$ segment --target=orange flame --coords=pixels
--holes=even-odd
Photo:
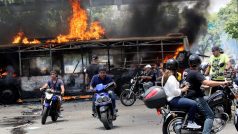
[[[80,7],[80,4],[78,0],[70,0],[71,5],[72,7],[72,11],[73,13],[70,19],[69,25],[70,29],[69,30],[69,34],[65,35],[58,35],[56,39],[47,41],[47,43],[58,43],[69,42],[70,40],[74,40],[78,41],[83,40],[97,39],[101,38],[104,34],[105,32],[104,28],[101,27],[98,21],[92,22],[90,26],[88,26],[88,19],[86,11]]]
[[[38,40],[34,39],[32,41],[28,41],[30,40],[26,37],[25,38],[25,34],[22,32],[21,32],[17,33],[17,34],[14,38],[12,43],[15,44],[20,44],[18,43],[27,44],[39,44],[42,43]]]
[[[170,55],[166,55],[166,56],[163,61],[165,63],[166,63],[168,59],[174,58],[174,59],[178,56],[179,52],[183,51],[184,49],[184,45],[182,45],[176,49],[174,54]]]
[[[105,33],[105,31],[98,21],[95,21],[90,24],[90,25],[86,22],[88,22],[88,18],[86,10],[82,9],[78,0],[69,0],[71,4],[72,8],[72,16],[70,17],[69,26],[69,33],[66,35],[60,35],[56,37],[56,39],[51,40],[47,40],[46,43],[62,43],[72,41],[88,40],[95,39],[100,39]],[[20,43],[27,44],[37,44],[41,43],[40,41],[35,39],[32,41],[30,41],[25,37],[23,32],[19,32],[12,42],[14,44]]]
[[[24,33],[22,32],[21,32],[17,33],[17,34],[14,38],[12,43],[15,44],[20,43],[22,39],[22,38],[24,35]]]

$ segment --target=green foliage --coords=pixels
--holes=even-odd
[[[225,35],[225,33],[228,33],[229,34],[231,38],[238,39],[238,5],[237,0],[231,0],[231,2],[223,8],[217,13],[211,14],[208,17],[207,15],[208,25],[207,33],[201,36],[197,43],[198,44],[196,48],[194,48],[196,52],[197,50],[200,54],[204,54],[206,51],[210,51],[212,45],[217,45],[219,46],[221,42],[221,37]]]
[[[238,1],[236,0],[231,0],[231,1],[227,6],[220,10],[218,14],[219,20],[222,25],[220,26],[224,26],[224,30],[233,38],[238,39]]]
[[[225,29],[228,34],[230,34],[232,38],[238,39],[238,15],[235,15],[231,16],[228,20],[230,21],[226,22]]]

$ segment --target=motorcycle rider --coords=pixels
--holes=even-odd
[[[213,55],[211,56],[209,60],[209,64],[205,73],[205,75],[210,75],[211,79],[211,80],[218,81],[225,81],[225,69],[226,71],[229,67],[230,69],[229,59],[227,55],[220,52],[224,52],[217,46],[214,46],[212,49],[212,51]],[[219,86],[215,87],[212,88],[212,93],[216,92],[217,90],[221,90],[223,89]]]
[[[219,86],[224,86],[228,84],[228,82],[226,81],[218,81],[206,80],[204,76],[201,73],[199,69],[200,63],[201,65],[201,60],[199,56],[195,54],[194,54],[189,57],[189,64],[190,68],[186,77],[186,81],[191,85],[189,88],[187,95],[187,97],[193,99],[197,102],[198,108],[204,115],[205,117],[205,119],[203,131],[202,133],[205,134],[210,134],[210,133],[212,129],[214,117],[214,113],[213,112],[204,98],[205,94],[204,93],[201,89],[201,85],[204,85],[212,87]]]
[[[106,70],[106,68],[105,67],[101,67],[99,68],[99,72],[98,74],[93,76],[90,84],[90,89],[92,90],[97,86],[95,85],[101,84],[105,85],[110,83],[113,82],[114,82],[111,77],[107,75]],[[116,109],[115,95],[113,91],[111,90],[109,91],[108,92],[110,97],[112,101],[112,103],[114,110],[114,114],[115,114],[117,110]],[[92,116],[96,117],[94,116],[96,116],[96,112],[95,105],[96,97],[94,94],[92,100],[93,101],[92,108]],[[114,88],[116,87],[116,83],[114,83]]]
[[[212,51],[213,55],[211,56],[209,61],[209,65],[207,69],[205,74],[208,75],[210,75],[211,79],[211,80],[218,81],[225,81],[225,74],[227,71],[231,66],[231,63],[230,65],[228,55],[224,54],[224,50],[217,46],[214,46],[212,49]],[[232,103],[229,103],[229,104],[226,109],[226,111],[230,118],[232,117],[231,107]],[[223,90],[223,88],[219,86],[215,86],[217,87],[212,87],[211,93],[213,93],[217,91],[218,90]]]
[[[156,78],[154,73],[152,69],[152,66],[149,64],[147,64],[144,68],[144,72],[143,72],[141,77],[140,75],[140,79],[142,80],[144,90],[146,91],[148,89],[153,86]]]
[[[40,91],[42,91],[46,89],[48,86],[52,91],[53,92],[60,92],[60,95],[57,95],[59,101],[58,110],[59,117],[62,117],[60,110],[61,105],[62,101],[62,96],[63,96],[65,91],[64,84],[62,80],[58,78],[57,72],[54,70],[50,72],[51,77],[52,78],[40,88]],[[43,104],[43,99],[42,102]]]
[[[189,89],[189,85],[186,85],[182,88],[179,87],[179,83],[177,78],[178,62],[174,59],[169,59],[166,64],[166,71],[165,71],[162,79],[164,87],[164,90],[167,96],[167,101],[168,101],[170,106],[173,107],[185,108],[188,109],[188,121],[187,128],[193,128],[198,129],[202,127],[198,125],[194,122],[195,116],[194,112],[195,114],[197,111],[197,106],[196,101],[187,98],[181,97],[181,94]]]

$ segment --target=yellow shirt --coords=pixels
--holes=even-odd
[[[212,80],[225,80],[225,78],[224,74],[225,68],[229,60],[228,56],[225,54],[219,54],[221,55],[217,57],[216,58],[213,54],[210,58],[209,62],[211,66],[210,71],[210,75]],[[222,66],[220,65],[225,64]]]

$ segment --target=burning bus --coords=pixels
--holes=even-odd
[[[126,77],[128,73],[128,69],[132,65],[137,65],[142,66],[146,64],[157,64],[165,62],[168,58],[176,58],[179,60],[181,69],[186,67],[186,53],[189,49],[188,41],[186,36],[179,36],[175,37],[166,36],[162,37],[144,37],[109,39],[105,39],[84,41],[70,42],[58,44],[51,44],[25,45],[0,45],[1,65],[7,66],[11,65],[14,70],[15,75],[9,78],[5,77],[1,78],[0,84],[5,86],[1,86],[1,96],[2,102],[13,102],[7,99],[15,100],[20,97],[24,99],[29,98],[39,98],[40,94],[39,87],[43,85],[50,78],[49,74],[50,70],[54,69],[59,73],[59,77],[63,79],[66,89],[66,95],[81,95],[86,93],[86,87],[84,70],[88,64],[89,65],[92,54],[98,54],[100,64],[107,66],[110,74],[112,74],[119,86],[118,92],[120,90],[120,86],[123,85],[123,77]]]
[[[130,75],[130,68],[135,65],[138,66],[142,66],[146,64],[156,64],[163,63],[170,58],[177,58],[181,69],[187,68],[187,60],[189,49],[189,45],[187,37],[182,34],[172,34],[165,36],[147,37],[105,38],[105,30],[97,20],[91,23],[88,22],[86,11],[80,7],[79,1],[75,1],[69,0],[72,8],[72,14],[69,20],[69,29],[68,34],[61,34],[54,38],[49,39],[49,38],[32,39],[27,37],[23,31],[18,32],[14,38],[11,44],[5,45],[0,45],[0,102],[5,103],[10,103],[14,102],[18,99],[39,98],[41,95],[39,88],[50,78],[49,74],[51,70],[55,70],[59,73],[59,77],[63,80],[66,88],[65,95],[68,96],[82,95],[87,94],[86,88],[85,75],[84,71],[86,67],[91,61],[91,56],[95,54],[99,56],[99,63],[108,66],[109,74],[112,75],[118,86],[115,93],[120,94],[123,85],[129,81]]]

